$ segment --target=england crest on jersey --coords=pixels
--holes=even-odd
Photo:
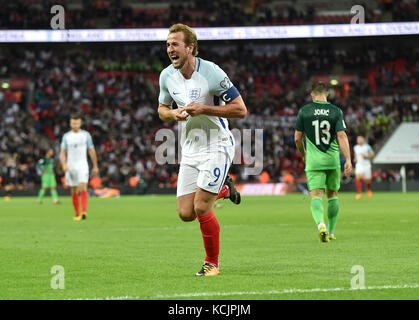
[[[196,100],[200,97],[201,89],[202,88],[194,88],[189,90],[189,97],[191,101],[195,101]]]

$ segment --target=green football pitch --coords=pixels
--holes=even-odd
[[[377,193],[370,199],[365,197],[357,201],[352,193],[340,194],[340,213],[336,231],[337,240],[321,244],[309,209],[310,201],[308,196],[300,194],[266,197],[243,197],[241,205],[237,206],[225,200],[223,208],[214,210],[221,225],[220,275],[216,277],[195,277],[194,273],[200,269],[205,255],[198,221],[183,223],[176,214],[176,196],[126,196],[110,199],[89,198],[88,220],[74,222],[70,197],[61,197],[62,205],[53,205],[50,197],[45,197],[43,205],[38,205],[35,198],[13,198],[9,201],[0,200],[0,299],[270,299],[419,299],[419,193]],[[65,289],[56,288],[60,283]]]

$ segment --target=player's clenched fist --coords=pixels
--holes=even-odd
[[[197,116],[204,113],[204,109],[202,105],[194,102],[192,103],[191,103],[185,107],[185,111],[190,115],[193,116]]]
[[[185,108],[180,108],[172,110],[174,120],[177,121],[185,121],[189,116],[189,114],[185,112]]]

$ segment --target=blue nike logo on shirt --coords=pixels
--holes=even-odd
[[[181,93],[173,92],[172,91],[173,95],[176,95]]]

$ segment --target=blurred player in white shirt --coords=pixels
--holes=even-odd
[[[361,199],[362,195],[362,181],[364,181],[366,188],[367,196],[372,198],[371,183],[371,160],[375,155],[375,154],[370,145],[365,142],[365,138],[362,136],[357,136],[357,143],[354,147],[354,162],[356,163],[355,172],[356,186],[358,194],[356,196],[356,200]]]
[[[94,147],[90,133],[81,129],[81,125],[82,121],[80,115],[75,115],[71,117],[70,122],[71,131],[65,133],[62,139],[60,157],[62,166],[65,173],[66,183],[71,189],[72,200],[76,216],[74,218],[75,221],[79,221],[87,218],[87,208],[88,198],[87,187],[89,179],[89,170],[87,156],[88,152],[93,165],[92,171],[94,175],[98,174],[97,156]],[[80,216],[79,201],[80,199],[82,211]]]

